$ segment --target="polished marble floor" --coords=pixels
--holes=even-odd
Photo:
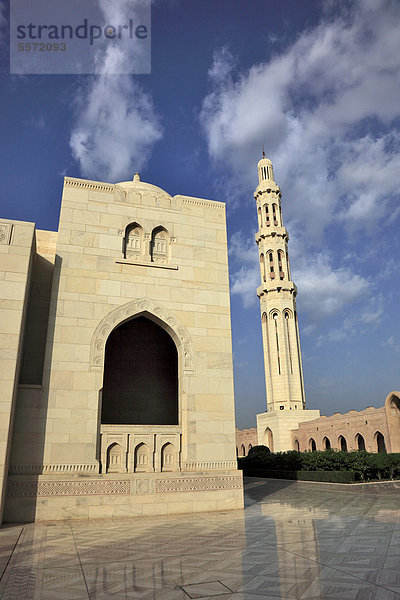
[[[400,600],[400,494],[398,490],[383,490],[363,493],[334,488],[324,484],[253,479],[246,481],[246,510],[240,511],[113,520],[50,522],[21,526],[11,525],[0,528],[0,600],[103,600],[107,599],[176,600],[200,599],[225,600],[258,600],[269,598],[316,600]]]

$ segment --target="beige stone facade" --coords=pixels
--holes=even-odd
[[[384,406],[379,408],[369,407],[361,411],[352,410],[344,414],[336,413],[329,417],[323,416],[315,420],[299,424],[298,428],[291,431],[292,448],[302,451],[324,450],[329,448],[341,450],[366,450],[370,452],[400,452],[400,392],[392,392],[387,396]]]
[[[299,422],[295,428],[288,420],[282,425],[282,429],[286,428],[288,440],[286,444],[288,450],[309,451],[332,449],[349,451],[360,450],[365,450],[369,452],[400,452],[400,392],[393,391],[387,397],[383,406],[378,408],[370,407],[360,411],[352,410],[344,414],[336,413],[331,416],[321,416],[309,421]],[[265,428],[261,428],[258,432],[255,428],[236,430],[236,441],[237,453],[239,457],[247,455],[249,448],[259,444],[269,447],[271,451],[278,451],[272,431],[268,426],[271,422],[271,419]],[[307,411],[307,415],[314,412]],[[258,414],[258,419],[262,422]]]
[[[243,507],[241,474],[236,465],[234,410],[225,204],[186,196],[173,196],[153,185],[143,183],[136,174],[134,181],[112,184],[65,177],[58,233],[37,231],[33,224],[4,220],[0,221],[1,283],[1,316],[2,432],[0,461],[5,517],[7,521],[167,513]],[[8,471],[8,493],[4,486]]]
[[[258,444],[257,435],[257,428],[249,428],[247,429],[236,429],[236,452],[238,457],[248,456],[247,455],[250,449]]]
[[[297,289],[291,278],[288,250],[289,235],[283,224],[281,202],[281,192],[274,179],[272,162],[264,156],[258,163],[258,175],[259,183],[254,193],[256,202],[259,228],[255,236],[259,252],[261,284],[256,291],[260,301],[267,403],[267,412],[257,415],[258,442],[275,451],[283,451],[291,448],[290,430],[297,426],[299,422],[319,418],[319,411],[306,411],[301,354],[296,304]]]

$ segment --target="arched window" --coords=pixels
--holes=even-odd
[[[269,262],[269,272],[270,278],[272,281],[275,277],[274,266],[273,257],[273,253],[271,250],[268,254]]]
[[[316,443],[314,439],[312,438],[310,438],[309,443],[309,448],[312,452],[316,451]]]
[[[249,444],[248,447],[248,453],[252,448],[252,444]]]
[[[283,269],[284,254],[282,250],[278,250],[278,258],[279,272],[279,276],[280,280],[283,280],[285,276]]]
[[[357,448],[360,451],[365,451],[366,447],[365,446],[365,441],[364,437],[360,434],[358,432],[355,437]]]
[[[262,215],[261,208],[259,207],[257,212],[258,216],[258,220],[259,228],[263,227],[262,226]]]
[[[338,439],[339,447],[341,451],[347,451],[347,442],[344,436],[340,435]]]
[[[277,204],[274,203],[272,206],[273,212],[273,217],[274,225],[277,226],[278,226],[278,209]]]
[[[266,226],[268,227],[270,226],[270,222],[269,209],[268,205],[265,205],[265,214]]]
[[[300,445],[298,439],[295,439],[294,442],[294,448],[296,451],[300,451]]]
[[[266,281],[265,262],[265,258],[263,252],[260,256],[260,265],[262,281]]]
[[[171,443],[167,443],[162,447],[161,454],[161,469],[164,473],[164,471],[173,471],[177,470],[176,459],[176,454],[174,445]]]
[[[329,439],[328,437],[324,437],[323,442],[323,446],[325,450],[329,449],[331,448],[331,444]]]
[[[246,454],[245,446],[242,443],[241,448],[241,456],[245,456]]]
[[[374,436],[376,445],[377,452],[380,453],[385,453],[386,451],[386,446],[384,437],[382,433],[378,431],[377,431]]]
[[[151,240],[151,261],[161,263],[167,263],[168,261],[169,235],[166,229],[160,226],[154,229],[152,233]]]
[[[272,453],[273,451],[273,434],[270,428],[266,428],[263,435],[263,445],[267,446]]]
[[[134,459],[134,468],[135,472],[147,472],[149,469],[149,453],[147,445],[145,443],[141,443],[135,448]]]
[[[137,223],[135,222],[128,225],[125,230],[125,235],[123,241],[123,252],[124,258],[128,258],[133,257],[139,258],[143,252],[143,228]]]
[[[102,415],[101,420],[102,424],[178,425],[178,353],[173,339],[162,327],[146,317],[140,316],[122,323],[111,332],[106,342],[102,400]]]
[[[123,465],[122,454],[122,447],[117,443],[113,443],[108,447],[107,452],[107,464],[106,471],[109,473],[120,473],[124,471]]]
[[[398,397],[394,397],[394,395],[391,400],[390,405],[391,413],[394,415],[399,415],[400,413],[400,401]]]

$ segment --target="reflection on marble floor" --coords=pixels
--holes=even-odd
[[[256,600],[263,598],[345,600],[400,600],[400,499],[398,490],[383,490],[378,493],[358,493],[321,484],[254,479],[246,481],[246,511],[236,511],[112,520],[51,522],[21,526],[5,526],[0,529],[0,600],[98,600],[102,599],[183,600],[193,599]]]

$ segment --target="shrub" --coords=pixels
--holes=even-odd
[[[331,450],[308,452],[292,451],[273,453],[265,446],[255,446],[250,451],[248,456],[239,460],[239,467],[246,473],[255,473],[255,471],[272,472],[277,476],[277,472],[286,473],[287,478],[295,478],[299,476],[294,473],[319,473],[318,477],[326,477],[319,481],[330,481],[329,477],[335,477],[335,481],[339,481],[334,473],[343,472],[351,475],[342,475],[343,483],[345,478],[349,481],[365,481],[400,478],[400,453],[388,454],[384,453],[377,454],[364,451],[357,451],[347,452]],[[303,477],[312,478],[311,474]],[[321,473],[328,473],[328,475],[321,475]]]

